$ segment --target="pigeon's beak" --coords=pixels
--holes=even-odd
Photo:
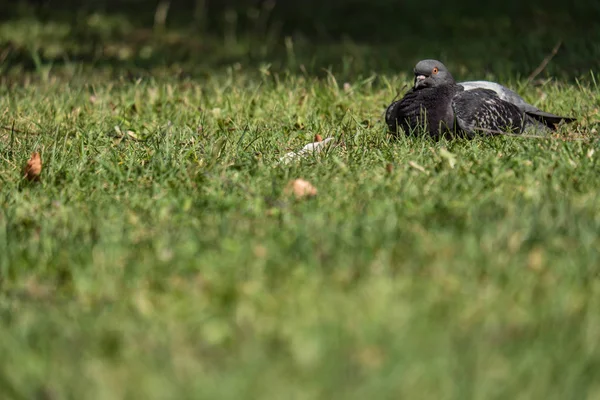
[[[426,76],[421,74],[419,75],[415,75],[415,80],[414,87],[417,88],[421,86],[422,86],[422,82],[426,79]]]

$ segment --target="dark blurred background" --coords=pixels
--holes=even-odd
[[[423,58],[438,58],[450,66],[458,77],[528,77],[545,58],[553,57],[538,76],[573,80],[600,68],[600,1],[508,0],[497,2],[427,0],[160,0],[6,0],[0,4],[0,74],[27,72],[43,65],[75,65],[141,73],[164,67],[180,74],[209,74],[217,68],[230,66],[260,68],[266,65],[275,70],[320,74],[327,68],[338,74],[352,76],[382,73],[409,72],[416,61]]]

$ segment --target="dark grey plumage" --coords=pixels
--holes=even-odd
[[[396,132],[396,123],[408,135],[418,134],[420,129],[424,129],[431,137],[437,137],[441,133],[450,131],[454,131],[455,120],[451,102],[458,92],[464,90],[457,85],[446,85],[439,88],[423,88],[419,90],[411,90],[404,96],[402,100],[392,103],[388,108],[386,114],[386,120],[391,131]]]
[[[560,123],[562,121],[569,123],[577,120],[574,118],[558,116],[541,110],[534,106],[528,103],[520,96],[516,92],[497,83],[488,81],[468,81],[457,83],[465,88],[465,90],[482,89],[488,89],[494,91],[501,99],[511,103],[519,107],[519,109],[526,113],[535,120],[545,125],[552,130],[555,129],[555,125]]]
[[[390,130],[397,133],[397,126],[409,135],[419,130],[424,130],[433,138],[448,133],[472,137],[479,132],[486,134],[506,132],[521,133],[528,126],[555,128],[554,124],[561,121],[570,122],[575,119],[556,116],[542,111],[527,103],[513,91],[493,82],[479,81],[457,84],[445,66],[437,60],[423,60],[417,64],[414,71],[415,75],[414,86],[401,100],[392,103],[386,110],[386,121]]]
[[[494,91],[487,89],[473,89],[461,93],[452,99],[452,105],[458,125],[468,136],[472,136],[479,130],[485,133],[506,132],[521,133],[524,129],[526,124],[534,122],[529,119],[527,115],[520,110],[518,106],[501,99]]]

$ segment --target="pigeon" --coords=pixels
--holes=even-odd
[[[399,126],[408,136],[422,127],[432,137],[436,138],[449,133],[472,138],[478,133],[491,134],[511,132],[520,134],[527,128],[532,126],[537,128],[554,130],[559,122],[573,122],[575,118],[563,117],[542,111],[528,103],[513,91],[497,83],[485,81],[475,81],[456,83],[450,72],[439,60],[421,60],[415,67],[414,87],[408,91],[402,99],[394,102],[387,107],[385,118],[390,132],[397,133]]]

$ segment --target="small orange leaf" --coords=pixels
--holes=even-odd
[[[42,162],[41,155],[37,152],[33,152],[30,158],[24,168],[24,177],[30,181],[38,181],[42,170]]]
[[[317,189],[309,182],[305,180],[301,179],[296,179],[289,182],[284,191],[287,196],[292,194],[298,199],[315,196],[317,193]]]
[[[323,140],[322,136],[320,134],[316,134],[314,138],[314,142],[322,142]]]

